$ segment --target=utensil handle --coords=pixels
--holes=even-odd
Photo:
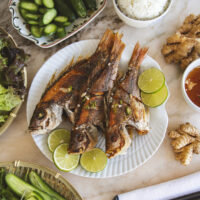
[[[117,194],[113,199],[114,200],[119,200],[119,198]]]

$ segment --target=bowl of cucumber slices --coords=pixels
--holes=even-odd
[[[37,45],[43,48],[48,48],[54,46],[59,43],[67,39],[75,34],[82,29],[92,21],[105,8],[107,0],[9,0],[9,9],[12,15],[12,23],[14,27],[19,33],[22,36],[32,41]]]

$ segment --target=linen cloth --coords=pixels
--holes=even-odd
[[[131,191],[132,192],[125,193],[118,195],[119,199],[120,200],[167,200],[173,198],[174,198],[199,191],[200,191],[200,172],[197,172],[190,175],[159,184],[143,188]]]

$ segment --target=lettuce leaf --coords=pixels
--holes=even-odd
[[[9,89],[4,88],[1,84],[0,87],[0,110],[3,111],[9,111],[13,109],[15,107],[20,104],[21,100],[21,99],[18,95],[14,94],[14,92],[13,88],[7,88]],[[0,120],[1,122],[1,118]]]
[[[5,122],[7,120],[8,116],[9,115],[0,115],[0,123]]]

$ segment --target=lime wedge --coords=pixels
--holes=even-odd
[[[96,148],[93,149],[87,152],[83,153],[82,157],[81,155],[80,163],[83,168],[87,171],[92,172],[97,172],[101,171],[106,167],[107,163],[107,157],[105,153],[100,149]]]
[[[156,107],[164,103],[168,95],[168,91],[166,85],[164,85],[158,92],[151,94],[149,94],[142,92],[141,93],[142,102],[146,105],[150,107]]]
[[[153,67],[144,71],[139,77],[138,81],[138,85],[140,89],[141,90],[146,93],[153,93],[158,91],[162,88],[165,83],[165,78],[163,74],[159,69]]]
[[[68,146],[70,146],[66,143],[62,143],[64,144],[60,144],[55,150],[53,154],[53,159],[55,164],[59,170],[64,171],[70,171],[74,169],[78,166],[79,162],[80,155],[78,155],[68,154]]]
[[[63,143],[69,143],[70,139],[70,132],[64,129],[57,129],[53,131],[49,134],[48,139],[48,146],[51,152],[53,152],[56,148],[59,145]]]

